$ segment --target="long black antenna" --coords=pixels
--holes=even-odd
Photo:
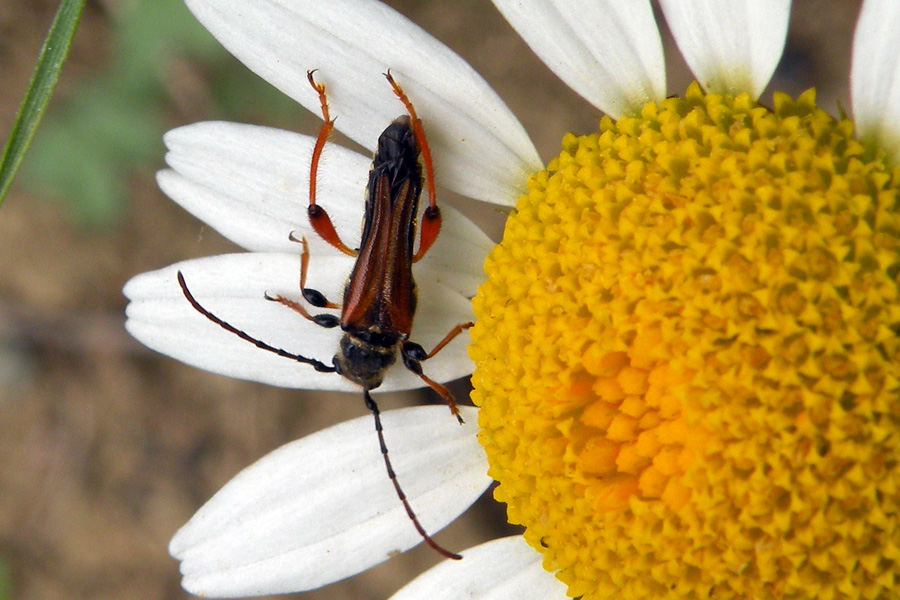
[[[364,394],[366,406],[373,414],[381,451],[389,478],[393,484],[399,498],[416,529],[428,546],[447,558],[455,560],[461,560],[462,556],[449,551],[438,545],[422,526],[417,517],[399,483],[389,458],[387,446],[384,437],[379,408],[370,394],[368,390],[364,389]]]
[[[184,295],[194,309],[213,322],[230,332],[262,349],[292,360],[311,365],[316,371],[328,373],[336,372],[336,368],[331,365],[327,365],[318,360],[298,355],[270,345],[246,333],[221,319],[203,307],[194,297],[188,288],[182,272],[178,271],[177,278]]]

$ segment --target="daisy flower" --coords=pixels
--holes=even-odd
[[[887,0],[864,0],[854,41],[851,86],[854,121],[829,116],[816,106],[814,90],[795,99],[776,92],[771,106],[757,102],[783,51],[790,7],[789,0],[660,0],[663,14],[698,83],[667,99],[662,45],[648,0],[493,0],[498,9],[560,78],[606,114],[596,134],[564,136],[561,153],[543,168],[521,127],[488,86],[457,56],[392,10],[372,0],[307,1],[187,0],[192,11],[239,59],[310,110],[319,108],[304,79],[307,69],[319,68],[342,132],[368,147],[399,110],[380,77],[389,68],[409,94],[427,125],[440,185],[478,199],[515,206],[500,244],[490,251],[475,302],[471,354],[480,440],[511,522],[525,526],[522,538],[491,541],[431,570],[395,597],[442,597],[891,598],[900,583],[900,355],[898,156],[900,149],[900,4]],[[182,561],[185,588],[206,595],[248,595],[309,589],[360,570],[419,541],[393,498],[362,420],[343,424],[280,449],[234,479],[175,536],[170,550]],[[161,187],[178,202],[254,253],[178,265],[209,309],[272,341],[310,355],[337,344],[329,334],[290,320],[261,301],[259,290],[287,294],[295,288],[299,258],[286,233],[306,226],[296,217],[310,141],[293,134],[227,124],[200,124],[168,134],[170,170],[160,174]],[[171,269],[137,277],[127,287],[130,332],[156,349],[203,368],[280,385],[344,390],[346,383],[241,344],[184,306]],[[435,407],[384,414],[399,475],[413,500],[441,510],[420,515],[429,532],[449,521],[484,489],[483,462],[470,430],[457,427]],[[460,320],[487,244],[472,227],[452,236],[449,224],[432,259],[417,272],[423,303],[413,335],[424,342]],[[326,265],[311,285],[335,296],[349,267],[321,246],[312,255]],[[471,368],[456,352],[428,369],[444,381]],[[366,168],[359,157],[360,176],[341,193],[320,194],[350,211]],[[387,390],[418,384],[398,371],[384,383]],[[337,167],[329,178],[336,189],[352,170]],[[323,168],[343,160],[335,147]],[[348,232],[359,213],[338,224]]]

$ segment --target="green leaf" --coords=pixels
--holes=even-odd
[[[5,197],[13,178],[19,167],[57,82],[85,4],[85,0],[63,0],[43,45],[34,71],[25,96],[16,116],[0,161],[0,205]]]

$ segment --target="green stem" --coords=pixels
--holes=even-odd
[[[62,67],[67,55],[86,0],[62,0],[53,23],[45,40],[24,98],[19,108],[0,161],[0,204],[1,204],[22,161],[58,80]]]

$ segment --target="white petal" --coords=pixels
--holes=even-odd
[[[387,476],[371,418],[367,416],[336,426],[281,447],[241,472],[211,499],[172,539],[169,552],[182,562],[183,587],[196,595],[219,597],[261,595],[313,589],[358,573],[422,542]],[[490,484],[484,452],[477,441],[477,410],[468,406],[463,409],[467,424],[460,427],[441,407],[418,407],[382,413],[386,440],[397,477],[425,529],[432,534],[446,526],[474,502]]]
[[[254,251],[299,253],[299,245],[289,240],[291,231],[296,237],[307,236],[313,257],[332,249],[311,229],[307,215],[310,161],[315,138],[272,128],[222,122],[204,122],[172,130],[163,138],[169,150],[165,158],[172,169],[158,173],[159,185],[167,195],[193,214],[239,245]],[[317,185],[317,202],[325,208],[345,243],[352,247],[358,247],[364,207],[364,197],[371,159],[335,144],[327,144],[319,166]],[[419,265],[441,271],[441,281],[471,297],[484,278],[482,264],[493,243],[477,226],[452,207],[442,204],[443,224],[437,242]]]
[[[786,39],[790,10],[790,0],[660,0],[661,6],[677,44],[698,81],[708,92],[735,95],[746,92],[757,99],[768,83],[781,57]]]
[[[400,590],[389,600],[460,600],[464,599],[493,600],[563,600],[567,598],[565,585],[542,568],[540,554],[526,544],[520,535],[491,541],[463,552],[463,561],[446,561],[428,571]]]
[[[854,117],[859,138],[876,144],[890,155],[893,160],[900,160],[900,53],[897,46],[900,41],[900,4],[895,0],[867,0],[863,3],[854,38],[851,77],[851,89]]]
[[[318,96],[306,79],[308,70],[317,69],[316,79],[327,86],[329,103],[337,128],[365,147],[374,149],[378,136],[404,109],[382,74],[390,69],[398,83],[406,90],[424,123],[433,152],[438,183],[466,195],[494,203],[513,204],[524,190],[527,175],[541,168],[541,161],[523,128],[495,92],[463,59],[401,15],[375,0],[266,0],[186,0],[190,9],[224,46],[259,75],[316,114],[320,113]]]
[[[518,0],[492,0],[498,9],[539,57],[570,87],[601,110],[614,117],[637,113],[647,101],[664,99],[666,91],[665,65],[661,41],[649,0],[551,0],[540,2],[522,2]]]
[[[310,228],[306,214],[308,203],[310,164],[315,138],[278,129],[226,122],[202,122],[171,130],[165,134],[164,141],[168,149],[165,160],[172,170],[159,172],[160,187],[179,204],[236,243],[252,251],[297,253],[299,247],[288,239],[289,232],[296,230],[298,235],[306,235],[314,246],[319,241]],[[371,159],[336,144],[327,144],[319,167],[317,195],[330,210],[332,220],[342,233],[346,232],[346,242],[353,246],[358,245],[364,195]]]
[[[277,348],[316,359],[330,366],[340,338],[340,328],[324,329],[277,303],[265,300],[264,293],[300,299],[299,282],[300,256],[285,254],[248,253],[211,257],[183,262],[160,270],[139,275],[127,283],[123,291],[131,301],[126,310],[128,332],[149,347],[191,365],[223,375],[291,388],[359,391],[358,387],[336,374],[316,372],[312,367],[258,348],[208,320],[190,305],[178,285],[176,271],[182,270],[189,289],[200,304],[217,316],[250,335]],[[437,274],[423,268],[419,278],[419,305],[411,338],[430,351],[456,324],[472,319],[471,304],[467,299],[436,282]],[[466,331],[423,365],[425,373],[435,381],[449,381],[472,373],[472,365],[466,353],[469,337]],[[317,256],[312,261],[307,286],[322,292],[330,299],[339,300],[346,276],[352,267],[352,258],[339,256]],[[423,387],[422,380],[395,363],[378,392]]]

